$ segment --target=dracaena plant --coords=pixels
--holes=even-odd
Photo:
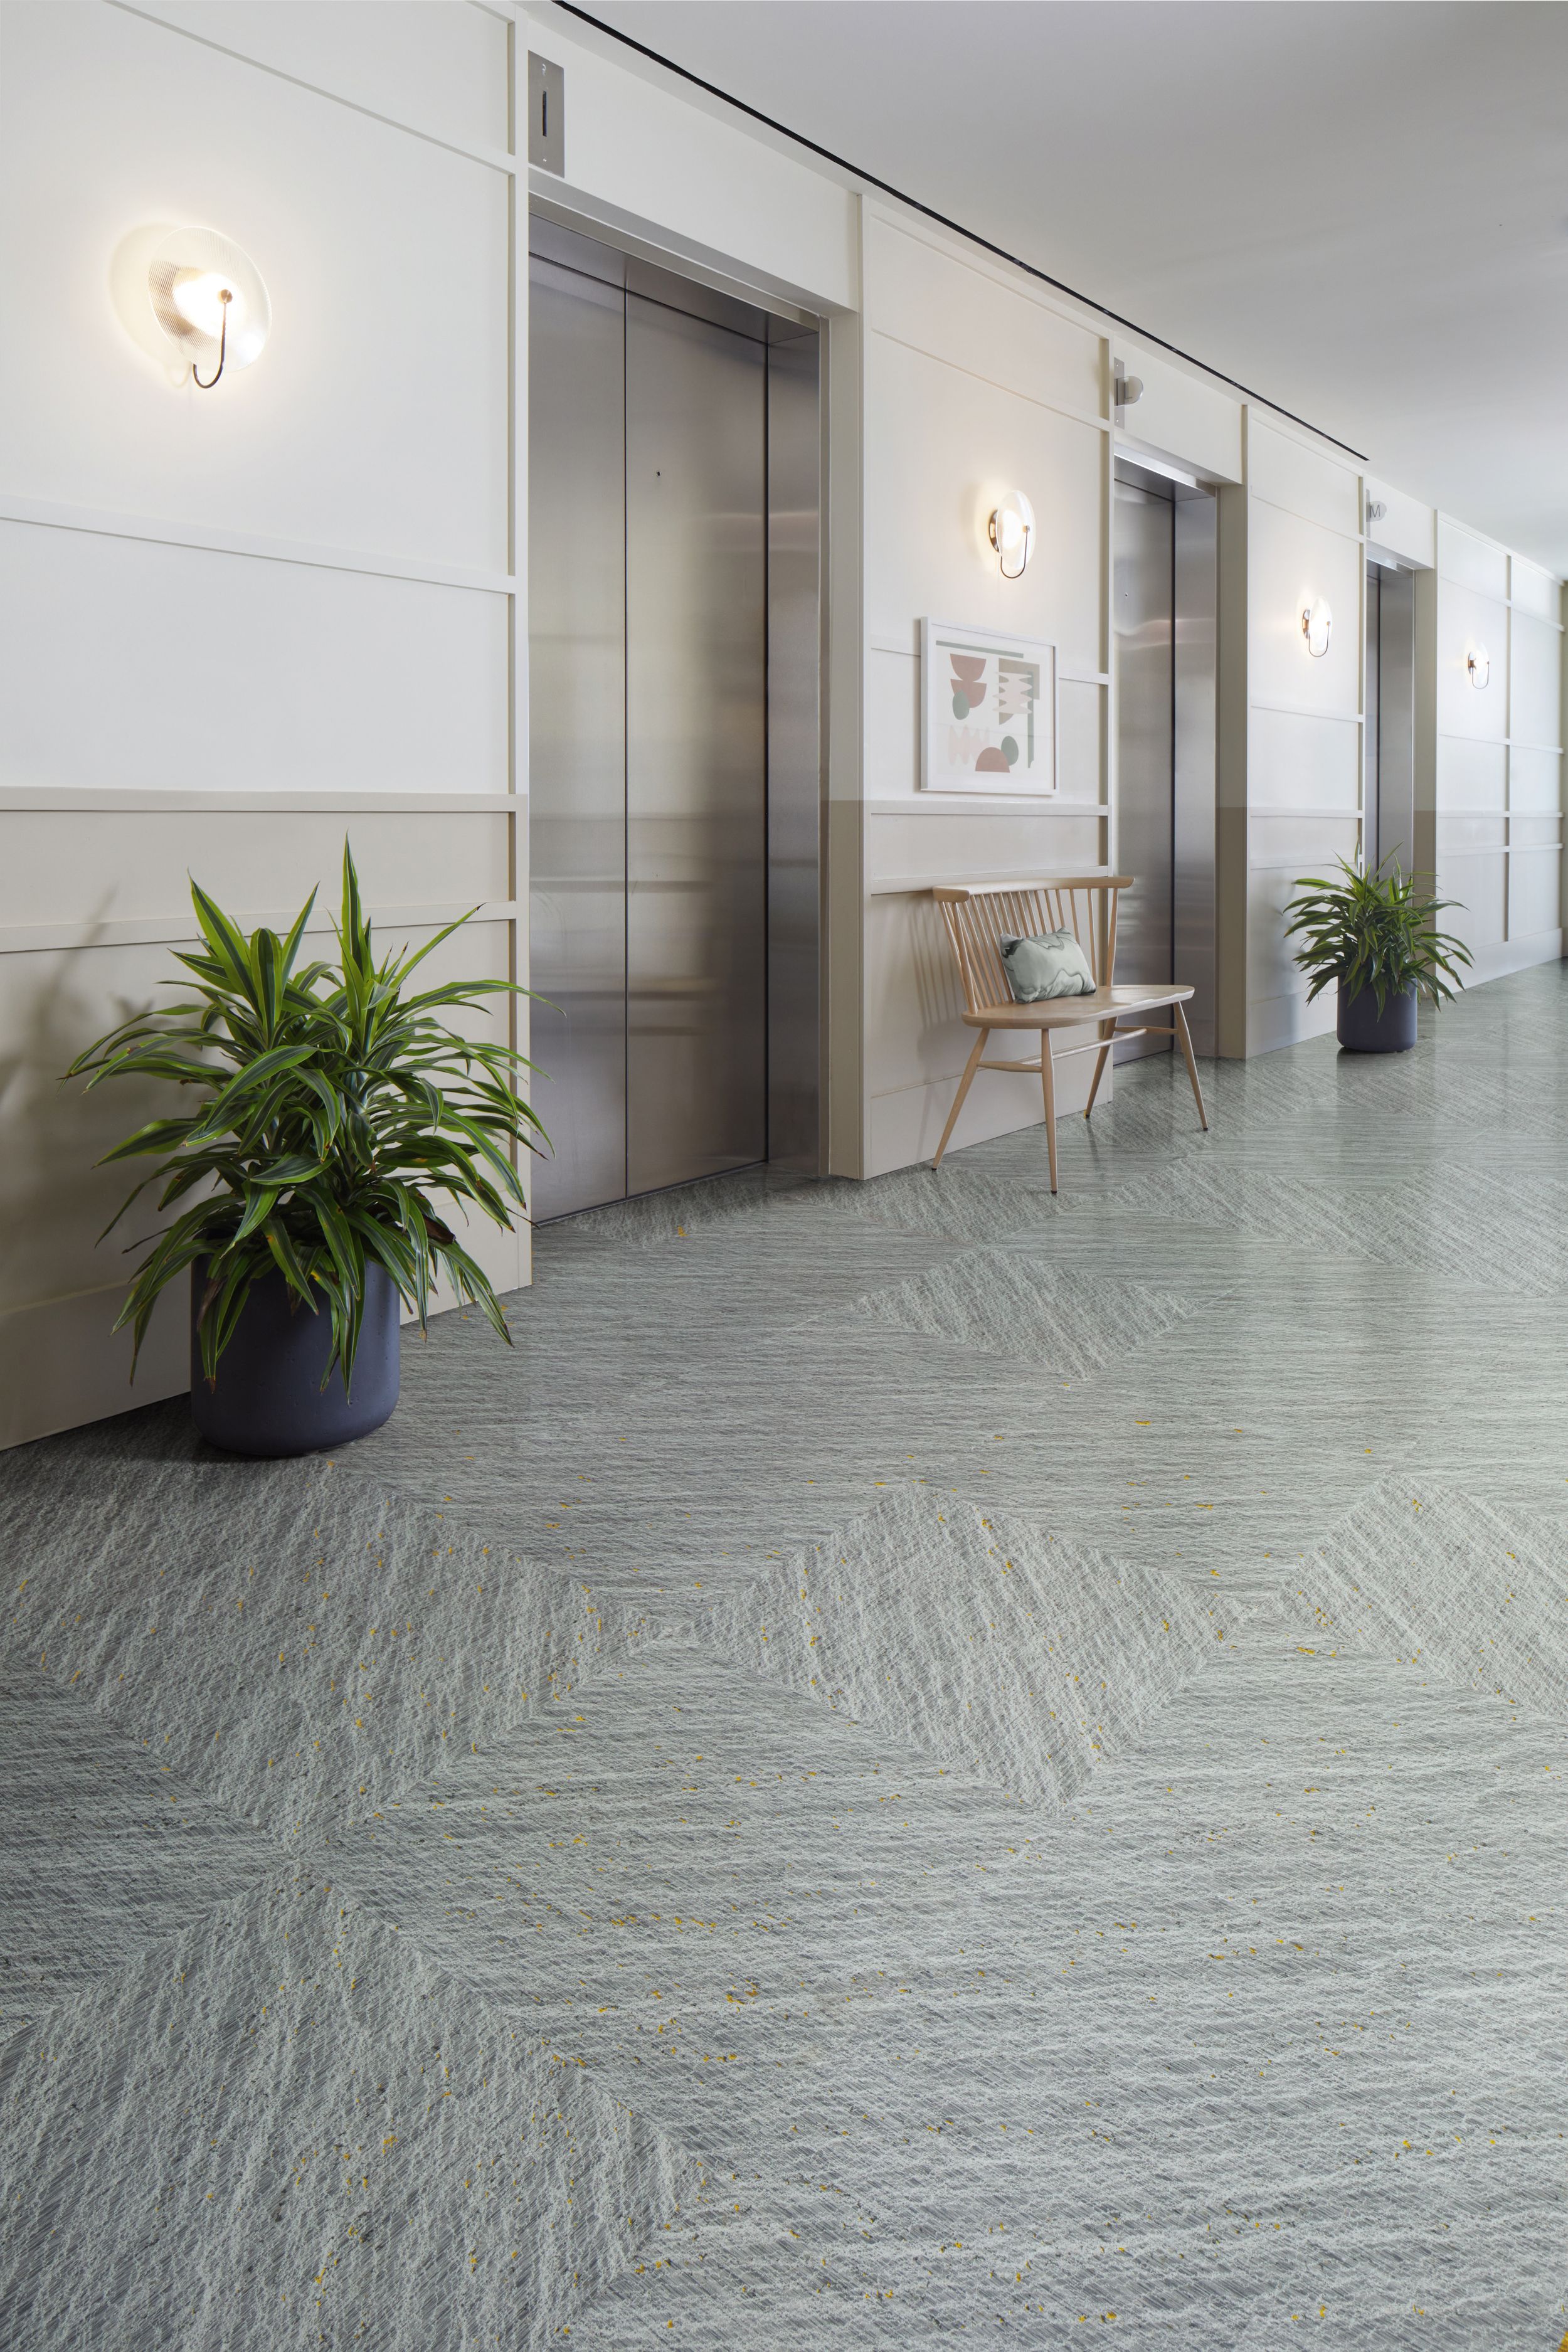
[[[336,962],[298,961],[315,891],[284,938],[262,927],[248,936],[193,882],[191,894],[205,949],[175,958],[195,982],[184,1002],[134,1016],[79,1055],[68,1074],[94,1087],[121,1076],[174,1082],[196,1098],[185,1115],[157,1118],[131,1133],[99,1163],[155,1160],[106,1232],[153,1186],[162,1211],[197,1192],[201,1197],[163,1230],[128,1246],[147,1247],[114,1328],[132,1326],[138,1352],[159,1294],[198,1261],[203,1269],[198,1326],[203,1372],[211,1385],[253,1284],[275,1271],[288,1286],[291,1307],[330,1317],[331,1367],[351,1381],[372,1265],[383,1266],[424,1328],[432,1280],[445,1275],[461,1297],[477,1303],[503,1339],[510,1338],[489,1280],[457,1239],[450,1215],[457,1202],[507,1228],[526,1207],[513,1153],[543,1135],[517,1087],[529,1065],[510,1045],[457,1034],[444,1020],[503,993],[527,993],[511,982],[481,978],[413,989],[416,968],[470,918],[466,914],[420,948],[376,955],[349,845],[345,842]]]
[[[1419,896],[1415,881],[1391,857],[1368,875],[1340,859],[1342,879],[1306,877],[1297,884],[1297,895],[1287,907],[1287,936],[1300,938],[1294,961],[1311,976],[1309,1003],[1332,982],[1341,982],[1347,996],[1369,990],[1374,993],[1380,1017],[1389,999],[1405,996],[1413,987],[1434,1003],[1453,997],[1472,958],[1461,940],[1436,929],[1436,917],[1454,902]]]

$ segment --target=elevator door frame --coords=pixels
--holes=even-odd
[[[592,224],[577,226],[561,206],[543,201],[530,206],[530,255],[702,320],[755,336],[764,346],[766,364],[766,687],[765,719],[766,1139],[763,1164],[814,1176],[826,1167],[824,694],[825,594],[823,322],[746,289],[746,299],[648,259],[652,248]]]
[[[1171,802],[1170,970],[1158,977],[1194,987],[1186,1011],[1195,1052],[1207,1056],[1216,1052],[1216,868],[1217,499],[1203,484],[1116,456],[1115,484],[1153,501],[1167,501],[1171,510],[1169,714],[1168,729]],[[1118,647],[1116,726],[1119,737],[1116,871],[1126,870],[1121,838],[1122,816],[1121,657]],[[1142,1050],[1172,1050],[1168,1041],[1136,1041],[1124,1056],[1131,1060]]]

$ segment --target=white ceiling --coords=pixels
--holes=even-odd
[[[1556,0],[585,0],[591,14],[1364,452],[1374,473],[1568,574],[1568,6]]]

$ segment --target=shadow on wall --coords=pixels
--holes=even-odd
[[[149,1195],[104,1242],[97,1239],[138,1177],[134,1164],[100,1170],[95,1163],[113,1144],[146,1120],[170,1111],[175,1090],[152,1083],[124,1082],[88,1095],[81,1082],[61,1083],[61,1072],[105,1028],[158,1002],[156,993],[97,997],[82,984],[93,963],[80,948],[14,960],[38,976],[9,1010],[6,1026],[14,1044],[0,1058],[0,1223],[10,1237],[0,1274],[0,1312],[130,1278],[125,1247],[163,1223]]]

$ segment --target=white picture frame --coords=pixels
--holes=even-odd
[[[1029,797],[1057,793],[1058,683],[1056,646],[999,630],[947,624],[927,617],[921,620],[921,724],[920,789],[928,792]]]

